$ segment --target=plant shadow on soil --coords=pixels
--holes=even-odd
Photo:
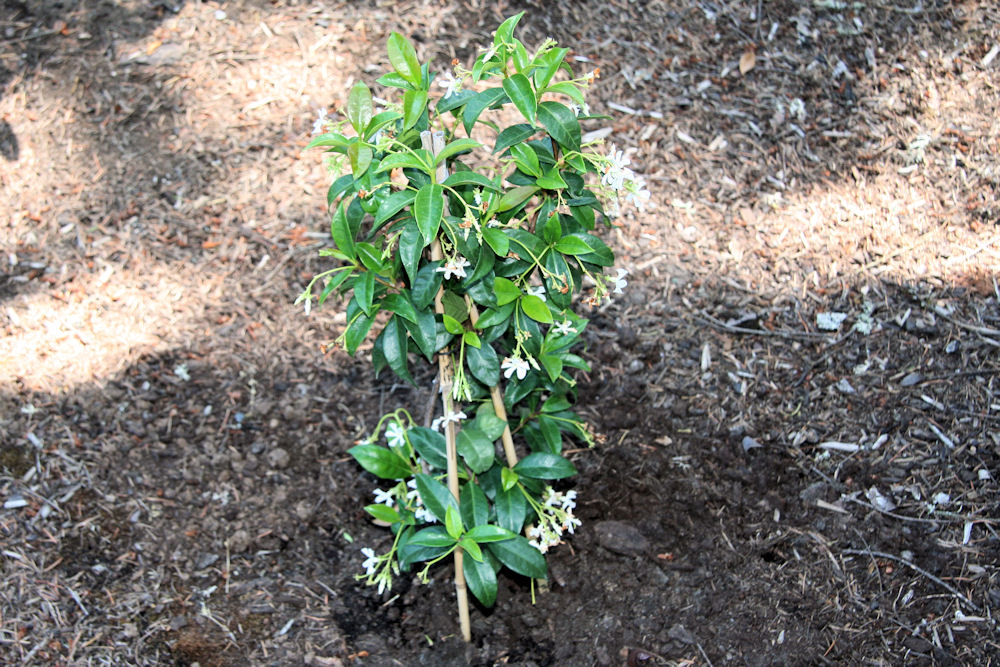
[[[926,578],[886,560],[843,556],[844,549],[900,553],[945,580],[963,571],[962,558],[982,568],[997,567],[995,533],[962,556],[935,544],[962,530],[945,520],[910,524],[850,502],[837,511],[816,507],[869,488],[943,472],[969,479],[996,512],[996,483],[977,481],[972,470],[998,470],[997,450],[987,433],[988,419],[960,426],[962,412],[984,412],[974,395],[940,382],[957,369],[997,373],[982,356],[991,350],[942,321],[896,326],[893,317],[932,295],[885,284],[875,333],[790,340],[707,329],[681,305],[681,296],[724,320],[748,296],[701,286],[663,297],[639,281],[623,302],[595,316],[588,330],[586,355],[596,370],[580,380],[580,405],[604,443],[574,453],[583,528],[550,556],[550,580],[533,605],[528,582],[504,578],[496,610],[474,609],[472,646],[457,641],[449,568],[437,568],[428,587],[400,576],[390,598],[356,582],[361,546],[385,547],[387,536],[360,511],[377,483],[344,453],[384,411],[404,405],[420,414],[428,392],[374,380],[366,364],[337,353],[325,370],[307,364],[267,378],[195,359],[196,349],[143,359],[114,380],[61,396],[3,393],[8,422],[2,459],[7,483],[37,465],[43,492],[60,501],[61,540],[45,541],[45,522],[21,516],[5,524],[5,542],[51,564],[46,576],[72,582],[83,593],[90,616],[83,618],[71,599],[60,600],[70,629],[105,617],[107,635],[145,638],[133,657],[144,664],[290,664],[319,655],[352,656],[356,664],[522,664],[662,664],[682,657],[758,665],[852,662],[881,655],[949,662],[951,654],[915,631],[923,619],[955,614],[955,598]],[[825,457],[817,442],[856,437],[858,431],[888,436],[881,450],[858,456]],[[950,406],[934,418],[964,446],[951,451],[927,432],[920,394]],[[87,482],[68,495],[56,470],[85,467]],[[916,386],[900,389],[898,376],[916,365],[925,376]],[[961,351],[927,362],[926,354],[956,339]],[[856,374],[859,357],[880,359],[883,367]],[[962,587],[984,605],[985,581]],[[705,345],[725,356],[705,366]],[[855,394],[837,390],[838,379],[850,378]],[[794,323],[803,313],[787,312],[775,324]],[[829,311],[853,306],[839,300],[824,305]],[[29,432],[43,444],[40,451],[23,438]],[[901,457],[899,444],[920,456]],[[856,637],[844,628],[866,626]],[[735,363],[756,356],[760,365]]]

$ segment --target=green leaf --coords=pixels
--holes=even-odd
[[[523,11],[506,19],[497,29],[495,33],[493,45],[499,47],[504,44],[513,42],[513,32],[517,24],[523,16],[525,12]]]
[[[514,533],[519,533],[527,516],[528,505],[519,487],[498,490],[494,501],[497,517],[497,521],[500,526]]]
[[[391,524],[401,521],[401,518],[397,511],[391,507],[381,504],[375,504],[364,507],[365,511],[372,515],[377,520]]]
[[[514,487],[519,482],[519,475],[509,468],[505,467],[501,469],[501,476],[502,490],[507,491]]]
[[[424,427],[413,427],[406,432],[410,443],[422,459],[432,466],[441,470],[447,470],[446,443],[444,436],[437,432]]]
[[[374,314],[372,310],[375,279],[375,275],[370,271],[365,271],[353,282],[354,296],[357,304],[366,315],[371,316]]]
[[[417,192],[413,206],[413,211],[418,227],[426,245],[431,244],[436,236],[442,218],[444,202],[443,197],[443,189],[441,185],[432,183],[424,186]]]
[[[483,561],[483,554],[479,545],[474,541],[466,537],[462,537],[459,541],[459,546],[470,556],[472,560],[479,561]]]
[[[541,354],[538,358],[539,361],[545,369],[549,377],[553,382],[557,381],[562,372],[563,364],[562,360],[559,356],[550,354]]]
[[[516,573],[532,578],[543,579],[547,577],[547,570],[545,558],[538,550],[531,546],[525,538],[519,535],[511,539],[489,544],[488,549],[501,563]]]
[[[328,190],[327,197],[328,206],[332,206],[335,200],[349,190],[353,192],[354,180],[353,174],[348,173],[341,176],[332,184]]]
[[[521,113],[533,125],[536,119],[537,101],[529,79],[524,75],[519,73],[503,80],[502,86],[507,95]]]
[[[556,93],[563,94],[569,97],[578,105],[583,106],[586,102],[583,94],[579,87],[575,84],[567,81],[563,81],[547,86],[543,91],[547,93]]]
[[[358,463],[365,470],[382,479],[401,479],[409,476],[412,472],[408,462],[402,458],[394,451],[382,446],[371,444],[354,446],[347,451]]]
[[[412,284],[414,284],[415,276],[418,275],[417,270],[425,244],[415,220],[409,219],[404,226],[399,239],[399,256],[405,270]],[[426,303],[422,306],[415,298],[418,307],[424,307]]]
[[[382,159],[375,171],[377,173],[388,171],[398,168],[413,168],[428,174],[434,172],[431,163],[432,159],[429,152],[423,149],[418,149],[412,153],[408,152],[393,153]]]
[[[544,189],[553,190],[557,190],[564,189],[568,186],[556,167],[553,167],[542,176],[536,179],[536,185]]]
[[[306,150],[317,147],[329,147],[335,149],[335,152],[343,153],[349,144],[349,140],[341,134],[334,132],[319,135],[310,141],[306,148]]]
[[[318,304],[322,305],[331,293],[341,285],[352,274],[348,267],[343,267],[343,269],[338,271],[335,275],[328,280],[322,291],[318,300]]]
[[[367,335],[374,321],[374,317],[367,315],[361,310],[347,327],[344,334],[345,347],[348,354],[353,355],[361,343]]]
[[[516,464],[513,470],[522,476],[538,479],[561,479],[575,475],[577,471],[574,465],[568,460],[558,455],[550,453],[532,453]]]
[[[448,158],[462,152],[472,150],[482,145],[481,143],[472,139],[464,138],[459,138],[446,145],[435,157],[435,164],[440,164]]]
[[[424,529],[417,532],[408,540],[408,544],[412,545],[432,547],[449,547],[457,542],[457,538],[452,538],[444,526],[432,526]]]
[[[522,123],[510,126],[501,131],[497,138],[493,153],[496,154],[514,145],[519,144],[530,137],[538,131],[534,126]]]
[[[464,335],[465,329],[461,322],[446,313],[445,312],[442,316],[445,329],[450,333],[456,335]]]
[[[470,100],[476,97],[477,92],[472,90],[464,89],[448,97],[439,99],[435,107],[437,114],[440,115],[463,106]]]
[[[428,95],[427,91],[421,90],[409,90],[404,93],[403,103],[404,119],[402,131],[404,131],[413,127],[420,119],[426,107]]]
[[[482,230],[484,239],[497,256],[501,258],[506,258],[509,248],[509,239],[501,230],[488,227]]]
[[[538,121],[544,126],[551,137],[563,147],[566,151],[579,152],[581,147],[581,131],[579,123],[573,111],[564,105],[553,101],[545,101],[538,105],[537,113]]]
[[[463,571],[466,583],[469,589],[479,602],[488,608],[495,604],[497,593],[497,575],[489,563],[466,557],[463,561]]]
[[[412,203],[415,197],[415,192],[408,190],[402,190],[391,194],[382,201],[375,215],[375,225],[380,225],[387,220],[395,215],[401,210]]]
[[[492,345],[468,346],[465,352],[467,365],[473,376],[485,385],[489,387],[499,384],[500,374],[498,357]]]
[[[476,474],[484,472],[492,466],[495,455],[493,441],[488,439],[483,433],[473,426],[465,426],[458,434],[456,440],[457,450],[471,470]]]
[[[470,347],[470,349],[475,349],[481,347],[482,343],[477,334],[473,331],[465,331],[463,335],[463,340],[466,345]]]
[[[347,219],[345,202],[341,202],[338,206],[331,220],[331,235],[338,248],[351,258],[352,260],[356,260],[354,236]]]
[[[537,154],[528,146],[524,144],[518,144],[510,147],[510,152],[514,159],[515,165],[523,172],[532,176],[541,177],[542,173]]]
[[[533,77],[538,90],[545,89],[564,61],[565,57],[569,53],[569,49],[563,48],[558,48],[549,51],[536,58],[534,63],[537,67],[534,72]]]
[[[389,72],[376,79],[376,83],[387,87],[400,88],[405,90],[409,90],[413,88],[413,85],[400,75],[394,72]]]
[[[348,119],[357,133],[361,135],[371,119],[373,114],[372,95],[367,85],[359,80],[352,88],[349,94],[347,108]],[[357,176],[359,170],[355,170]]]
[[[366,128],[364,134],[366,141],[371,141],[374,136],[378,131],[402,117],[401,113],[394,111],[385,111],[376,115],[371,119]]]
[[[559,214],[553,213],[546,221],[543,228],[543,236],[546,243],[554,244],[561,238],[562,232],[562,228],[559,219]]]
[[[427,510],[443,523],[446,516],[446,508],[450,506],[458,507],[457,502],[445,485],[428,475],[424,474],[415,474],[415,478],[418,492],[423,503]]]
[[[489,503],[487,497],[475,481],[468,481],[460,488],[460,508],[464,524],[474,528],[486,524],[489,518]]]
[[[506,98],[506,92],[501,88],[493,88],[482,91],[478,93],[466,103],[462,116],[463,126],[467,134],[471,134],[472,128],[484,110],[497,104]]]
[[[456,188],[462,185],[477,185],[486,189],[497,191],[501,189],[492,181],[478,172],[468,171],[459,171],[450,175],[442,184],[446,186]]]
[[[540,297],[534,295],[527,294],[520,296],[520,302],[521,308],[525,315],[538,322],[546,324],[554,323],[553,317],[549,309],[545,303]]]
[[[523,203],[538,191],[539,187],[531,185],[525,185],[513,188],[504,194],[499,203],[498,211],[502,212],[510,210],[515,208]]]
[[[491,403],[484,401],[477,410],[475,423],[476,427],[484,433],[486,437],[494,441],[500,438],[507,425],[507,421],[499,418],[496,414]]]
[[[420,309],[427,308],[433,301],[443,281],[443,273],[436,271],[441,262],[431,262],[421,267],[417,273],[415,279],[411,277],[411,298],[415,306]]]
[[[355,248],[358,256],[363,264],[369,271],[380,275],[388,272],[382,260],[380,252],[372,243],[362,242],[356,244]]]
[[[362,177],[372,162],[373,156],[372,150],[368,147],[360,143],[354,143],[347,149],[347,155],[350,161],[353,175],[357,179]]]
[[[479,525],[469,530],[466,534],[468,537],[478,543],[488,543],[501,541],[516,538],[515,534],[503,528],[493,525]]]
[[[567,410],[572,406],[565,396],[550,396],[543,404],[541,409],[543,413],[553,413]]]
[[[412,303],[403,294],[397,293],[393,293],[385,295],[381,302],[381,309],[393,312],[411,322],[417,322],[417,313]]]
[[[415,86],[419,86],[422,78],[421,69],[414,47],[403,35],[393,31],[387,41],[387,49],[389,60],[396,72],[408,82]]]
[[[398,377],[413,384],[413,380],[408,369],[407,353],[408,349],[407,338],[405,327],[401,324],[399,315],[394,315],[388,322],[380,335],[382,339],[382,347],[385,358],[389,366]]]
[[[555,244],[554,248],[560,253],[573,256],[587,254],[592,252],[592,248],[578,236],[568,235],[563,237]]]
[[[422,354],[430,361],[436,351],[436,321],[433,311],[429,309],[417,311],[415,321],[411,322],[407,320],[403,320],[403,324]]]
[[[492,308],[485,310],[477,321],[476,328],[482,330],[507,322],[513,312],[514,303],[494,309]]]
[[[448,534],[458,541],[465,531],[461,516],[457,507],[449,505],[446,509],[445,526]]]

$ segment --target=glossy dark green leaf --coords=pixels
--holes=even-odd
[[[517,537],[514,533],[495,525],[478,525],[467,532],[468,537],[479,543],[484,543],[497,542]]]
[[[558,379],[562,372],[563,363],[561,358],[559,356],[550,354],[542,354],[537,358],[546,371],[550,379],[554,382]]]
[[[444,204],[442,186],[438,184],[426,184],[417,193],[413,205],[413,211],[418,227],[426,245],[432,243],[438,231],[442,217]]]
[[[557,190],[564,189],[568,186],[556,167],[552,167],[543,175],[536,180],[536,184],[540,187],[547,190]]]
[[[407,38],[397,32],[392,32],[387,41],[387,50],[390,62],[397,73],[405,80],[415,86],[420,85],[422,77],[421,68],[414,48]]]
[[[413,84],[395,72],[389,72],[376,79],[376,83],[377,83],[383,86],[408,90],[413,88]]]
[[[361,178],[370,166],[373,158],[373,154],[370,148],[359,143],[354,143],[348,148],[347,153],[351,166],[353,175],[357,179]]]
[[[375,216],[375,224],[379,225],[395,215],[404,208],[412,203],[415,197],[415,192],[410,190],[403,190],[392,193],[381,202]]]
[[[517,144],[510,147],[510,153],[514,160],[516,166],[523,172],[532,176],[541,177],[542,173],[537,154],[531,148],[524,144]]]
[[[497,416],[491,403],[489,402],[483,402],[477,410],[475,422],[476,427],[484,433],[486,437],[494,441],[500,438],[507,424],[505,420],[501,419]]]
[[[495,455],[493,441],[488,439],[483,433],[473,426],[464,426],[457,436],[456,445],[458,453],[474,473],[481,473],[488,469],[492,466]]]
[[[355,245],[354,237],[347,219],[345,202],[341,202],[334,213],[331,222],[331,235],[338,248],[353,260],[356,260]]]
[[[495,32],[493,44],[496,48],[505,44],[513,41],[513,32],[517,24],[526,12],[522,11],[517,14],[508,18],[502,22]]]
[[[572,234],[562,237],[555,245],[555,249],[559,252],[568,255],[581,255],[593,252],[593,249],[581,238]]]
[[[456,543],[458,540],[452,537],[444,526],[431,526],[418,531],[408,540],[408,544],[420,546],[435,547],[448,547]]]
[[[426,308],[416,312],[416,319],[413,323],[408,320],[403,320],[403,323],[413,341],[424,356],[431,361],[436,350],[436,322],[434,314],[432,310]]]
[[[547,577],[547,568],[544,556],[523,537],[519,535],[511,539],[489,544],[487,548],[501,563],[516,573],[532,578],[543,579]]]
[[[510,317],[513,312],[514,303],[494,309],[488,309],[482,313],[477,321],[476,327],[481,330],[506,322]]]
[[[330,132],[318,136],[311,140],[306,147],[306,150],[317,147],[325,147],[334,149],[334,152],[344,153],[351,141],[341,134],[336,132]]]
[[[354,179],[353,174],[348,173],[343,175],[334,181],[328,190],[327,197],[328,206],[332,206],[336,199],[340,197],[349,190],[353,191]]]
[[[364,271],[353,283],[354,294],[357,304],[366,315],[370,316],[374,314],[372,310],[375,282],[375,274],[370,271]]]
[[[512,469],[521,476],[548,480],[561,479],[575,475],[577,471],[574,465],[568,460],[556,454],[539,452],[531,454],[520,461]]]
[[[478,347],[472,346],[467,347],[465,351],[467,365],[473,376],[488,387],[499,384],[500,372],[498,357],[492,345],[486,344]]]
[[[473,480],[463,484],[460,490],[460,507],[463,521],[467,527],[474,529],[487,523],[489,518],[489,501],[478,485]]]
[[[477,96],[477,92],[472,90],[464,89],[448,97],[439,99],[435,107],[438,114],[442,114],[461,107],[469,101]]]
[[[413,286],[415,279],[419,276],[418,269],[423,249],[425,245],[423,237],[414,219],[410,219],[404,224],[399,241],[399,258]],[[420,307],[424,306],[414,298],[414,302]]]
[[[496,494],[494,502],[497,518],[497,524],[513,533],[520,533],[528,512],[528,504],[519,488],[515,487],[507,490],[499,489]]]
[[[358,81],[352,88],[349,94],[347,106],[347,113],[348,119],[352,126],[360,136],[371,119],[373,114],[372,96],[368,87],[364,82]],[[354,174],[359,175],[356,169]]]
[[[549,244],[554,244],[562,237],[562,228],[560,223],[558,214],[553,213],[546,220],[542,231],[545,242]]]
[[[374,115],[366,127],[364,135],[367,141],[371,142],[378,131],[402,117],[400,113],[396,111],[385,111]]]
[[[535,61],[536,68],[533,75],[537,90],[541,90],[546,88],[564,61],[564,60],[570,49],[562,48],[554,48],[538,57]]]
[[[546,101],[539,104],[537,110],[538,121],[544,126],[549,135],[567,151],[579,152],[581,147],[581,129],[577,118],[573,111],[564,105],[554,101]]]
[[[492,88],[478,93],[466,103],[462,116],[463,126],[467,134],[471,134],[472,128],[484,110],[493,106],[508,98],[505,92],[502,88]]]
[[[430,429],[422,427],[413,427],[406,432],[410,443],[422,459],[432,466],[441,470],[447,470],[446,441],[443,435]]]
[[[443,523],[446,515],[446,508],[450,506],[458,508],[458,504],[445,485],[428,475],[424,474],[416,474],[415,478],[418,492],[427,510]]]
[[[382,259],[380,250],[376,248],[373,244],[365,242],[361,242],[355,244],[355,249],[358,257],[362,263],[369,271],[379,275],[389,272]]]
[[[536,186],[532,185],[523,185],[511,189],[504,194],[499,203],[498,211],[502,212],[514,209],[522,204],[536,193],[540,189]]]
[[[411,128],[416,125],[425,110],[429,93],[423,90],[409,90],[404,93],[403,104],[404,117],[403,128],[404,131]]]
[[[385,358],[389,366],[398,377],[413,384],[413,380],[408,369],[407,351],[408,347],[406,329],[400,322],[400,316],[394,315],[388,322],[380,335],[382,339],[382,347]]]
[[[381,309],[390,311],[412,322],[417,322],[417,313],[412,303],[403,294],[397,293],[393,293],[385,295],[381,302]]]
[[[454,540],[458,540],[462,536],[465,531],[461,515],[457,507],[453,506],[446,507],[445,527],[447,532]]]
[[[431,262],[421,267],[417,273],[415,279],[411,278],[411,297],[415,306],[420,309],[427,308],[433,301],[443,281],[443,273],[436,270],[440,266],[440,262]],[[417,238],[422,238],[417,231]]]
[[[423,149],[419,149],[412,152],[407,152],[393,153],[381,160],[375,171],[377,174],[399,168],[409,168],[416,169],[427,174],[432,173],[433,169],[432,158],[429,152]]]
[[[347,451],[358,463],[365,470],[382,479],[401,479],[409,476],[412,472],[408,462],[402,458],[394,451],[382,446],[371,444],[367,445],[358,445],[351,448]]]
[[[439,164],[451,157],[460,153],[472,150],[482,145],[476,140],[465,138],[460,138],[454,140],[446,145],[435,157],[435,163]]]
[[[507,95],[524,117],[533,125],[536,118],[537,100],[529,79],[523,74],[517,73],[503,80],[502,86]]]
[[[349,278],[352,274],[348,267],[344,267],[344,269],[337,272],[327,281],[322,291],[318,300],[318,305],[322,305],[331,293],[335,290]]]
[[[391,507],[381,504],[374,504],[364,507],[365,511],[371,515],[376,519],[388,523],[395,523],[401,521],[401,518],[397,511]]]
[[[496,573],[489,563],[471,558],[464,558],[463,563],[463,573],[469,590],[481,604],[488,608],[495,604],[498,586]]]
[[[468,171],[457,171],[449,176],[443,183],[443,185],[455,188],[464,185],[476,185],[486,189],[496,191],[500,189],[495,183],[478,172]]]
[[[505,128],[497,137],[496,143],[494,147],[493,153],[497,154],[510,147],[519,144],[534,135],[538,130],[532,125],[521,123]]]
[[[496,255],[497,257],[506,258],[509,248],[509,239],[501,230],[493,228],[485,228],[483,231],[483,238]]]
[[[556,93],[565,95],[569,97],[578,105],[583,106],[585,103],[585,98],[579,87],[575,84],[568,81],[563,81],[547,86],[543,92],[552,93]]]

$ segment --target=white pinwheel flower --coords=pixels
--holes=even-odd
[[[617,268],[618,276],[611,279],[614,285],[613,293],[619,294],[623,294],[623,290],[629,283],[623,278],[629,273],[626,269]]]
[[[546,288],[542,285],[537,286],[532,286],[527,289],[527,293],[535,296],[541,299],[543,302],[546,301]]]
[[[383,504],[391,507],[394,503],[394,493],[393,489],[385,491],[377,487],[374,491],[374,502],[377,504]]]
[[[365,570],[367,575],[371,576],[375,574],[380,561],[379,557],[377,557],[372,549],[367,547],[361,549],[362,554],[367,558],[362,564],[362,566]]]
[[[445,100],[461,90],[463,80],[455,78],[452,72],[448,71],[438,81],[438,85],[446,89],[444,96]]]
[[[441,417],[435,418],[432,423],[432,429],[436,431],[441,428],[446,427],[448,423],[453,423],[457,425],[462,420],[468,418],[464,412],[451,412]]]
[[[312,135],[318,135],[322,133],[327,121],[327,111],[325,108],[319,110],[318,115],[314,122],[312,130]]]
[[[464,278],[467,276],[465,268],[471,266],[467,259],[463,257],[459,257],[448,260],[445,265],[436,269],[436,271],[444,273],[444,278],[449,279],[453,277]]]
[[[602,184],[616,191],[620,190],[624,187],[625,181],[634,179],[634,172],[627,167],[631,162],[630,158],[622,151],[616,150],[613,144],[609,153],[606,158],[609,162],[605,167],[605,172],[602,178]]]
[[[560,335],[566,336],[577,332],[577,331],[569,320],[565,320],[561,323],[553,326],[552,330],[555,334]]]
[[[404,447],[406,443],[405,435],[405,431],[398,422],[391,422],[386,429],[385,436],[388,443],[391,447],[400,448]]]
[[[530,369],[529,363],[523,359],[516,357],[506,357],[501,363],[501,367],[504,371],[504,377],[509,379],[516,373],[518,380],[523,380]]]

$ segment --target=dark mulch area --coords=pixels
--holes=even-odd
[[[2,191],[16,211],[3,229],[3,254],[15,257],[1,283],[0,406],[0,660],[11,664],[312,665],[996,664],[1000,652],[996,636],[1000,453],[1000,290],[997,285],[995,69],[983,64],[1000,35],[993,4],[926,2],[916,11],[881,1],[834,10],[835,3],[513,3],[502,11],[485,3],[352,3],[148,3],[8,3],[0,12]],[[360,511],[376,485],[345,453],[387,411],[403,406],[423,415],[431,391],[374,379],[368,362],[320,346],[340,333],[335,304],[306,320],[289,303],[319,263],[324,182],[299,154],[314,109],[270,91],[268,62],[286,63],[277,79],[327,75],[341,83],[384,63],[383,38],[394,28],[412,35],[440,63],[470,56],[500,18],[524,6],[526,42],[551,34],[604,71],[594,106],[611,114],[618,145],[636,147],[659,209],[608,234],[631,273],[624,298],[592,314],[584,353],[594,372],[580,377],[580,409],[602,441],[574,452],[582,529],[551,556],[547,591],[504,578],[495,610],[473,609],[473,644],[457,640],[453,585],[445,568],[425,587],[403,576],[384,597],[356,582],[363,546],[382,546],[388,537]],[[798,132],[775,114],[797,97],[810,109]],[[756,48],[753,77],[720,71]],[[838,330],[822,330],[816,316],[846,314]],[[841,59],[854,75],[829,77]],[[337,44],[347,61],[322,59]],[[880,64],[868,73],[867,46]],[[872,212],[845,215],[846,204]]]

